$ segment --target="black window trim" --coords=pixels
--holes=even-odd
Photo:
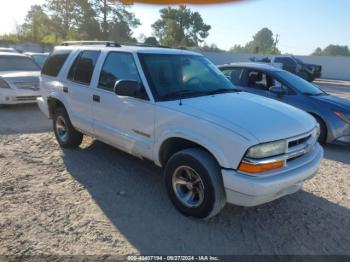
[[[110,51],[105,55],[104,60],[99,72],[98,81],[96,87],[97,90],[103,91],[114,94],[114,91],[109,89],[100,87],[100,79],[101,73],[104,67],[109,56],[114,53],[121,54],[128,54],[132,56],[134,62],[137,69],[137,73],[139,77],[141,86],[144,90],[145,97],[144,98],[134,97],[133,98],[143,101],[150,101],[150,99],[144,84],[140,74],[139,69],[137,66],[137,65],[133,52],[123,51]]]
[[[85,49],[83,50],[79,50],[79,52],[73,60],[73,61],[70,65],[69,69],[67,72],[65,79],[70,82],[78,84],[84,86],[88,88],[91,86],[92,77],[95,71],[97,63],[99,59],[101,54],[101,50],[95,50]],[[77,81],[75,80],[76,68],[74,70],[73,79],[69,79],[68,76],[70,71],[77,61],[77,64],[80,59],[80,58],[84,52],[95,52],[99,53],[97,60],[92,73],[91,79],[89,84],[85,83],[86,82]]]

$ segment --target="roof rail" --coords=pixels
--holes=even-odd
[[[153,45],[141,43],[122,43],[122,45],[126,46],[130,46],[145,47],[149,47],[164,48],[170,48],[172,47],[161,45]]]
[[[118,43],[113,41],[66,41],[62,43],[63,46],[80,45],[103,45],[107,47],[120,47],[122,46]]]

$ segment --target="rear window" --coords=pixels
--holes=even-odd
[[[56,50],[58,51],[54,51],[47,59],[44,65],[42,70],[42,74],[45,75],[56,77],[59,73],[61,69],[67,58],[71,52],[70,50]]]
[[[38,65],[31,59],[27,57],[13,56],[0,56],[0,71],[40,71],[40,69]]]

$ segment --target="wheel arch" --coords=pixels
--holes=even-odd
[[[328,142],[329,132],[329,127],[327,123],[324,119],[323,117],[322,117],[318,114],[314,112],[307,112],[311,115],[317,120],[318,117],[323,123],[326,129],[325,132],[326,132],[325,139],[326,137],[326,142]]]
[[[219,166],[223,166],[224,164],[222,157],[215,149],[211,148],[206,144],[201,143],[192,139],[179,136],[171,136],[173,137],[168,137],[161,142],[159,146],[159,150],[157,152],[157,159],[156,163],[163,167],[166,166],[165,165],[172,155],[182,150],[190,148],[199,148],[209,153],[215,159]]]

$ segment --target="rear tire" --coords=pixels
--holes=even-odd
[[[66,148],[73,148],[78,147],[81,143],[83,139],[83,134],[77,131],[72,125],[67,112],[66,111],[63,107],[59,107],[54,111],[53,120],[53,127],[56,138],[61,147]]]
[[[165,183],[168,195],[170,199],[179,212],[186,216],[201,219],[207,219],[214,216],[219,213],[226,203],[226,197],[222,178],[221,169],[214,157],[204,150],[197,148],[189,148],[181,151],[173,155],[166,164],[165,170]]]

